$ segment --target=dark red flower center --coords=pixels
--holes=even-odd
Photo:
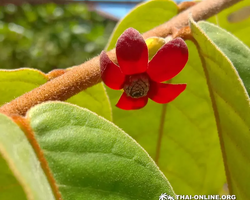
[[[147,92],[148,94],[150,84],[149,83],[149,78],[147,74],[145,73],[141,74],[138,74],[127,76],[126,79],[124,86],[124,90],[127,95],[133,98],[138,98],[142,97],[147,96]]]

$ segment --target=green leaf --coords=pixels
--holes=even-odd
[[[25,135],[21,130],[14,122],[4,115],[0,114],[0,178],[0,199],[9,200],[17,199],[20,200],[26,199],[27,195],[27,199],[46,200],[53,200],[54,197],[49,184],[45,175],[42,169],[35,153]]]
[[[0,101],[0,105],[2,105],[33,89],[40,86],[48,81],[47,75],[38,70],[31,69],[25,68],[27,69],[9,70],[0,70],[0,95],[1,93]],[[109,120],[112,120],[111,114],[111,110],[109,101],[104,87],[102,83],[100,83],[74,96],[67,101],[69,102],[78,105],[82,107],[85,107]]]
[[[189,59],[187,64],[181,73],[171,80],[172,83],[187,83],[187,89],[178,97],[172,102],[165,105],[158,104],[150,100],[146,106],[142,109],[134,111],[125,111],[120,109],[115,106],[121,94],[121,91],[107,89],[111,102],[113,113],[113,122],[134,138],[150,155],[157,163],[161,170],[166,176],[175,190],[176,194],[188,194],[192,195],[201,194],[218,194],[226,181],[225,177],[217,132],[213,111],[205,77],[196,47],[192,42],[187,41],[189,52]]]
[[[0,95],[1,93],[0,100],[0,105],[2,105],[27,92],[43,84],[48,80],[45,75],[41,72],[37,70],[29,69],[21,69],[17,70],[0,70]]]
[[[6,160],[1,157],[1,152],[0,155],[0,199],[9,200],[17,199],[21,200],[25,200],[27,199],[22,187],[21,186],[13,174],[8,165],[6,162]]]
[[[198,23],[198,25],[215,45],[220,48],[220,49],[228,58],[233,64],[234,66],[237,70],[248,92],[249,95],[250,93],[250,67],[249,62],[250,64],[250,49],[245,45],[237,38],[233,36],[233,35],[217,26],[214,25],[203,21],[202,21]]]
[[[104,83],[99,83],[83,91],[67,100],[67,102],[72,103],[84,108],[87,108],[92,111],[96,113],[101,116],[102,116],[111,121],[112,120],[112,116],[110,103],[107,95],[106,90],[103,84]]]
[[[113,122],[134,138],[156,161],[159,167],[168,178],[174,189],[177,194],[216,194],[220,192],[226,180],[224,172],[217,131],[210,98],[204,73],[195,45],[191,42],[187,42],[190,54],[188,63],[182,72],[170,81],[173,83],[187,83],[187,89],[174,101],[164,106],[156,103],[150,100],[147,106],[141,110],[133,111],[123,111],[115,106],[121,94],[121,91],[117,91],[106,88],[110,98],[113,113]],[[138,31],[144,32],[144,24],[146,24],[143,17],[138,17],[136,21]],[[139,16],[141,11],[136,9],[123,19],[125,20],[132,15]],[[172,13],[167,9],[163,12],[157,12],[158,17],[162,19],[165,12]],[[154,26],[158,26],[158,23],[162,23],[161,19],[154,20]],[[114,34],[110,41],[116,42],[117,36]],[[131,25],[123,26],[124,30]],[[109,48],[113,48],[116,44],[112,44]],[[166,4],[172,2],[161,2]],[[119,24],[123,24],[122,20]]]
[[[219,135],[224,162],[230,193],[236,195],[237,199],[244,200],[250,198],[250,193],[249,189],[250,185],[249,181],[250,173],[250,153],[249,149],[250,137],[250,111],[249,98],[244,87],[242,82],[230,61],[208,38],[195,22],[191,21],[191,27],[193,36],[198,44],[198,50],[201,57],[209,89],[217,127],[218,135]]]
[[[250,1],[246,0],[248,1],[241,1],[233,6],[229,7],[229,8],[224,10],[217,15],[209,19],[209,21],[214,23],[225,29],[233,34],[250,47],[250,39],[247,33],[249,33],[250,31],[250,25],[249,27],[250,21]]]
[[[111,102],[113,113],[113,121],[126,132],[132,136],[137,142],[145,148],[152,158],[154,158],[160,168],[168,178],[174,188],[177,194],[216,194],[222,192],[223,186],[226,182],[226,178],[224,170],[223,161],[217,127],[213,107],[207,82],[208,78],[205,74],[196,46],[192,42],[187,41],[189,52],[189,60],[183,71],[171,80],[172,83],[187,83],[187,88],[177,99],[170,103],[165,105],[160,105],[155,103],[150,100],[147,106],[141,110],[133,111],[124,111],[119,109],[115,106],[122,92],[109,89],[107,89]],[[237,89],[233,86],[229,84],[231,88],[226,87],[230,97],[226,98],[238,99],[238,92],[245,98],[243,101],[246,103],[246,95],[244,93],[244,88],[240,85],[237,74],[233,72],[232,79],[237,82]],[[208,52],[212,59],[215,55],[216,63],[213,65],[220,65],[225,56],[217,49],[212,52]],[[218,77],[214,73],[212,80],[219,80],[226,84],[230,83],[230,78]],[[220,115],[228,115],[228,112],[232,113],[235,108],[233,107],[221,111]],[[227,60],[225,65],[229,71],[233,69],[231,63]],[[249,108],[244,103],[242,112],[248,112]],[[232,130],[237,132],[241,131],[241,127],[237,127]],[[136,22],[141,25],[144,19],[141,19]],[[248,54],[243,49],[243,56]],[[143,32],[140,26],[138,31]],[[111,38],[110,41],[115,41],[115,38]],[[241,48],[238,44],[235,48]],[[240,60],[232,62],[237,63]],[[243,70],[245,65],[241,66]],[[232,53],[227,55],[233,56]],[[243,59],[247,61],[247,57]],[[210,43],[209,46],[214,46]],[[227,127],[222,128],[227,129]]]
[[[177,5],[174,1],[168,0],[152,0],[145,3],[139,5],[135,8],[120,21],[117,25],[106,48],[106,50],[110,50],[114,48],[117,40],[119,37],[127,28],[132,27],[136,29],[142,33],[147,31],[163,23],[164,23],[173,17],[178,14],[178,9]]]
[[[52,103],[44,103],[34,107],[27,113],[27,116],[36,138],[43,151],[64,200],[71,199],[111,199],[132,200],[136,199],[147,200],[158,199],[161,193],[166,193],[174,196],[174,193],[168,181],[145,151],[130,137],[117,127],[110,122],[85,109],[61,102],[54,102]]]

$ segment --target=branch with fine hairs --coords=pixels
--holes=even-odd
[[[25,115],[28,110],[32,107],[40,103],[52,100],[57,100],[64,101],[83,90],[96,84],[101,81],[100,72],[99,60],[99,56],[98,56],[80,65],[75,67],[64,74],[58,77],[23,95],[4,105],[0,108],[0,112],[10,116],[15,115]],[[203,20],[208,18],[233,5],[242,0],[205,0],[197,4],[182,12],[178,15],[167,22],[143,34],[144,39],[155,36],[160,37],[165,37],[177,30],[185,27],[189,25],[188,18],[189,14],[192,13],[192,16],[195,21]],[[115,50],[113,49],[107,53],[110,58],[113,62],[117,62],[116,59]]]

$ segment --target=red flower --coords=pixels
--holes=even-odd
[[[116,46],[116,54],[119,65],[118,66],[112,62],[104,51],[100,55],[101,76],[105,84],[112,89],[117,90],[124,89],[124,91],[116,106],[122,109],[127,110],[139,109],[143,107],[147,104],[149,98],[158,103],[164,104],[174,100],[179,94],[185,90],[187,84],[166,84],[161,82],[169,80],[178,74],[184,67],[188,59],[188,50],[184,41],[180,38],[174,39],[162,46],[149,63],[148,60],[148,50],[145,41],[138,31],[132,28],[128,28],[118,39]]]

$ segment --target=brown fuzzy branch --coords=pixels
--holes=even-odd
[[[98,56],[70,70],[64,74],[25,94],[4,105],[0,108],[0,112],[4,113],[8,115],[24,115],[31,107],[43,102],[51,100],[59,100],[63,101],[80,92],[81,91],[98,83],[101,81],[100,74],[99,60],[99,56]],[[188,25],[188,19],[190,12],[194,20],[197,21],[206,19],[218,13],[224,9],[229,7],[242,0],[205,0],[182,12],[178,15],[167,22],[143,34],[144,39],[154,36],[161,37],[165,37],[168,35],[176,32],[176,30],[180,29]],[[115,50],[111,50],[108,54],[112,61],[116,62]]]

